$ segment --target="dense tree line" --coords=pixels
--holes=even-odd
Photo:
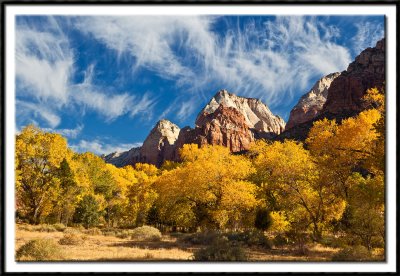
[[[364,99],[370,107],[358,115],[338,123],[334,120],[316,121],[304,143],[287,140],[283,142],[258,141],[252,145],[248,153],[243,155],[232,155],[227,148],[220,146],[210,146],[184,145],[180,152],[183,162],[177,163],[168,161],[159,169],[152,165],[144,164],[117,168],[91,153],[77,153],[68,148],[66,139],[59,134],[47,133],[31,125],[24,128],[16,137],[16,214],[18,219],[34,224],[47,223],[80,224],[87,228],[95,226],[116,227],[134,227],[146,224],[176,230],[195,231],[200,229],[237,230],[257,228],[278,235],[289,237],[299,242],[307,238],[318,242],[327,234],[345,235],[369,248],[383,244],[385,236],[384,219],[385,134],[384,95],[375,89],[370,89]]]

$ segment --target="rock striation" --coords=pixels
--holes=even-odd
[[[196,120],[196,126],[202,126],[208,114],[215,112],[219,107],[222,104],[227,107],[232,107],[242,114],[248,127],[257,132],[276,134],[280,134],[285,128],[285,123],[282,118],[273,114],[266,105],[262,103],[259,99],[239,97],[225,90],[219,90],[206,106],[202,110],[199,114]]]
[[[132,165],[134,164],[134,160],[138,160],[138,159],[140,155],[140,151],[141,147],[134,147],[128,151],[122,152],[114,152],[110,154],[101,157],[105,160],[105,162],[115,165],[117,167],[122,167],[128,165]]]
[[[255,99],[239,97],[224,90],[220,90],[215,95],[199,114],[195,122],[195,128],[185,127],[179,130],[179,127],[167,120],[160,120],[152,130],[145,140],[141,148],[136,148],[124,153],[114,153],[103,157],[106,162],[112,163],[117,166],[131,165],[140,162],[148,163],[160,166],[166,160],[170,160],[179,161],[179,150],[185,144],[193,143],[200,146],[209,145],[220,145],[228,147],[231,152],[240,152],[248,150],[251,142],[258,138],[269,138],[277,135],[283,131],[285,127],[285,123],[282,118],[273,114],[266,105],[259,100]]]
[[[200,118],[196,122],[196,127],[192,129],[188,127],[182,129],[175,145],[175,151],[172,159],[179,162],[179,150],[183,145],[192,143],[197,144],[201,147],[205,145],[221,145],[229,148],[231,152],[239,152],[248,150],[250,143],[255,140],[253,131],[249,128],[247,123],[243,114],[233,107],[229,107],[222,103],[213,112],[199,117]]]
[[[348,67],[347,70],[343,71],[332,83],[328,91],[328,97],[321,113],[340,114],[354,114],[366,109],[362,99],[367,89],[374,87],[380,88],[384,87],[385,77],[385,39],[382,40],[378,41],[375,47],[366,49],[360,53]]]
[[[333,79],[327,91],[327,95],[326,100],[321,110],[319,110],[315,116],[309,120],[305,121],[289,119],[288,126],[285,131],[275,138],[278,140],[288,139],[305,140],[314,121],[326,118],[331,119],[335,119],[339,122],[344,119],[358,114],[366,108],[365,104],[362,99],[368,89],[374,87],[383,88],[385,84],[385,38],[378,41],[375,47],[366,49],[359,54],[346,70],[341,72],[340,75]],[[295,108],[291,111],[294,113]]]
[[[311,120],[319,115],[326,101],[328,94],[328,90],[333,80],[337,78],[341,74],[337,72],[328,75],[322,78],[316,82],[310,91],[301,97],[295,107],[291,110],[288,122],[286,126],[285,130],[292,128],[292,127]]]
[[[145,163],[153,164],[159,166],[166,160],[170,160],[174,151],[174,145],[179,135],[180,129],[178,126],[167,120],[164,119],[157,122],[157,123],[145,140],[140,150],[140,155],[138,160],[134,160],[134,163],[140,162]]]

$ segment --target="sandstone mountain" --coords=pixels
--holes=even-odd
[[[383,88],[385,80],[385,41],[383,39],[377,42],[376,47],[365,49],[343,72],[330,74],[317,81],[310,91],[302,97],[291,111],[289,121],[286,127],[283,119],[273,114],[266,105],[259,100],[250,98],[239,97],[225,90],[218,91],[206,106],[201,110],[196,119],[194,128],[186,127],[179,129],[179,127],[167,120],[160,120],[150,133],[140,148],[134,148],[124,153],[113,153],[102,157],[108,162],[118,166],[132,165],[139,162],[149,163],[159,166],[166,160],[179,161],[179,150],[184,144],[193,143],[200,145],[222,145],[227,147],[233,152],[239,152],[246,151],[252,141],[262,138],[277,140],[289,139],[304,140],[312,126],[314,121],[324,118],[341,120],[354,115],[365,109],[362,99],[367,89],[374,87]]]
[[[106,161],[104,162],[110,163],[118,167],[122,167],[130,164],[134,164],[134,160],[138,160],[140,155],[140,151],[141,147],[134,147],[128,151],[122,152],[114,152],[107,155],[103,155],[102,158]]]
[[[192,129],[188,127],[184,128],[180,133],[175,146],[175,151],[172,159],[179,162],[179,149],[185,144],[193,143],[201,146],[209,144],[210,145],[220,145],[228,147],[231,152],[240,152],[248,149],[251,142],[254,141],[254,133],[249,127],[243,114],[233,107],[229,107],[222,103],[212,113],[206,114],[203,113],[196,121],[196,127]]]
[[[378,41],[375,47],[366,49],[359,54],[346,70],[340,73],[340,75],[333,79],[327,91],[327,95],[326,100],[322,108],[315,117],[307,121],[297,121],[292,119],[285,131],[277,137],[278,140],[291,139],[304,140],[307,136],[309,130],[312,126],[314,121],[324,118],[340,120],[353,116],[357,114],[366,108],[362,99],[368,89],[373,87],[382,88],[385,84],[385,39]],[[290,114],[297,112],[295,107]]]
[[[153,164],[159,166],[166,160],[170,160],[174,149],[174,144],[178,137],[181,128],[167,120],[164,119],[157,122],[156,126],[152,129],[150,133],[145,140],[141,148],[140,153],[140,160],[137,162],[141,162]]]
[[[196,126],[202,126],[208,114],[211,114],[216,111],[221,104],[225,105],[227,107],[231,107],[235,109],[244,116],[247,126],[257,132],[276,134],[280,134],[285,128],[285,123],[283,119],[273,114],[266,105],[257,99],[240,97],[230,93],[225,90],[221,90],[215,94],[215,95],[199,114],[196,120]]]
[[[341,75],[334,80],[329,88],[327,100],[321,113],[338,114],[338,115],[345,114],[353,115],[365,109],[362,99],[367,89],[374,87],[380,88],[384,87],[385,77],[385,40],[383,39],[378,41],[375,47],[366,49],[362,51]]]
[[[289,119],[286,125],[286,130],[292,128],[292,127],[311,120],[319,115],[326,101],[328,94],[328,90],[330,86],[334,79],[338,77],[341,74],[337,72],[328,75],[318,80],[309,92],[302,96],[294,108],[291,110]]]
[[[266,105],[259,100],[255,99],[239,97],[224,90],[220,90],[201,111],[197,117],[195,124],[195,128],[186,127],[180,130],[178,126],[166,120],[159,121],[145,140],[141,148],[132,149],[129,151],[121,153],[113,153],[103,157],[108,162],[118,166],[132,165],[139,162],[143,162],[152,164],[159,166],[166,160],[170,160],[179,161],[179,150],[184,144],[193,143],[203,146],[208,144],[213,145],[222,145],[228,147],[233,152],[239,152],[247,150],[251,142],[258,138],[271,138],[277,135],[283,131],[285,127],[285,123],[282,118],[273,114]]]
[[[128,151],[120,153],[112,153],[103,157],[106,162],[113,164],[118,167],[122,167],[128,165],[133,165],[139,162],[152,164],[159,166],[166,160],[171,160],[174,152],[174,145],[180,131],[179,127],[167,120],[160,120],[150,132],[141,147],[133,148]]]

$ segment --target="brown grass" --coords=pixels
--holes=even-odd
[[[113,236],[95,235],[90,235],[82,233],[81,235],[85,242],[77,245],[61,245],[66,261],[189,261],[193,259],[193,253],[201,247],[180,242],[174,237],[167,235],[163,235],[161,241],[134,241]],[[332,257],[339,249],[326,247],[319,244],[309,244],[307,253],[303,255],[296,254],[296,249],[285,246],[269,249],[253,247],[245,249],[249,257],[249,261],[323,261],[321,262],[330,261]],[[64,237],[64,233],[60,232],[42,232],[23,230],[17,226],[16,237],[16,250],[28,241],[38,238],[49,238],[53,239],[57,242]],[[373,255],[383,258],[382,250],[376,250]]]
[[[141,261],[152,260],[150,261],[178,260],[183,261],[191,259],[193,254],[191,250],[185,250],[171,245],[175,241],[167,237],[158,242],[132,242],[126,239],[123,239],[112,236],[94,235],[85,235],[85,243],[77,245],[59,245],[64,249],[65,260],[74,261],[114,261],[118,260],[133,261]],[[16,250],[18,250],[22,245],[31,240],[38,238],[49,238],[54,239],[58,242],[65,235],[61,232],[41,232],[21,230],[16,230]],[[167,249],[162,247],[168,243]]]

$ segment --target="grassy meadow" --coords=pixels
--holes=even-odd
[[[132,230],[118,229],[87,229],[75,227],[60,227],[60,225],[41,225],[17,224],[16,233],[16,253],[20,250],[22,246],[34,240],[46,241],[57,248],[48,256],[41,255],[37,256],[37,252],[21,256],[17,256],[17,261],[135,261],[177,261],[181,262],[196,261],[195,253],[213,243],[213,232],[201,234],[175,233],[162,234],[160,238],[154,239],[132,239],[128,232]],[[311,261],[322,262],[335,260],[335,256],[339,256],[340,248],[331,247],[316,243],[309,243],[300,248],[298,246],[265,244],[257,244],[249,241],[240,243],[240,248],[244,251],[245,261]],[[360,260],[377,261],[383,261],[383,249],[375,249],[370,256],[361,256]],[[224,247],[222,251],[229,252]]]

